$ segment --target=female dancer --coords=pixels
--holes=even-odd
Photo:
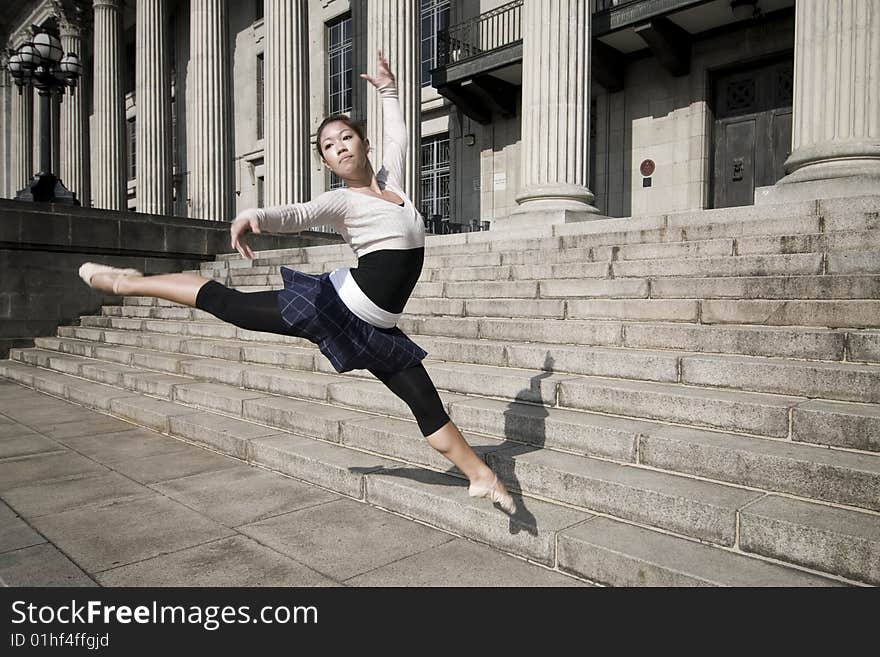
[[[515,502],[492,470],[476,455],[446,413],[437,392],[421,362],[427,354],[395,326],[420,275],[424,256],[424,227],[422,218],[402,189],[407,138],[394,77],[380,50],[377,76],[360,74],[381,93],[384,130],[383,167],[375,174],[367,155],[370,149],[362,129],[345,115],[327,116],[317,131],[317,149],[325,165],[345,182],[346,187],[325,192],[310,202],[242,211],[231,225],[231,244],[244,258],[255,258],[246,240],[248,232],[298,232],[319,224],[333,224],[358,257],[358,266],[313,276],[281,266],[284,290],[242,293],[199,275],[186,273],[143,276],[139,271],[86,263],[80,269],[81,278],[91,287],[119,295],[153,296],[202,309],[241,328],[303,337],[315,343],[338,372],[366,368],[409,406],[429,444],[456,465],[469,480],[469,496],[488,498],[510,514],[515,511]]]

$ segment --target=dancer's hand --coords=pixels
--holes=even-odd
[[[248,245],[246,241],[247,237],[247,233],[252,232],[258,234],[261,232],[256,214],[252,209],[241,212],[236,218],[231,225],[231,246],[237,250],[244,257],[253,261],[254,253]]]
[[[394,86],[396,83],[395,78],[389,67],[388,61],[384,56],[380,48],[378,51],[378,62],[377,73],[375,77],[364,73],[360,74],[360,77],[366,79],[378,89],[384,88],[388,86]]]

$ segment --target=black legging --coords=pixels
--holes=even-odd
[[[244,329],[287,335],[291,335],[291,331],[280,315],[277,298],[278,291],[268,291],[244,293],[227,287],[215,281],[209,281],[198,291],[195,306],[225,321]],[[436,389],[423,366],[420,362],[415,366],[395,372],[368,370],[409,406],[423,435],[428,436],[444,426],[449,420]]]

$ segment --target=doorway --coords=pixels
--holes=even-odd
[[[784,164],[791,151],[792,121],[793,59],[791,55],[783,59],[778,58],[731,71],[727,70],[716,74],[713,85],[713,105],[715,113],[712,160],[713,166],[711,197],[714,208],[753,205],[755,187],[772,185],[785,175]]]

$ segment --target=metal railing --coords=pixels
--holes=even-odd
[[[641,1],[639,0],[594,0],[594,8],[593,13],[597,13],[608,10],[612,8]]]
[[[442,30],[438,31],[438,66],[458,63],[521,40],[522,36],[521,20],[523,0],[515,0],[477,17]]]
[[[443,218],[439,215],[433,215],[429,218],[424,218],[426,233],[435,235],[464,233],[471,232],[477,232],[489,230],[490,222],[486,221],[472,221],[466,224],[453,222],[446,218]]]

